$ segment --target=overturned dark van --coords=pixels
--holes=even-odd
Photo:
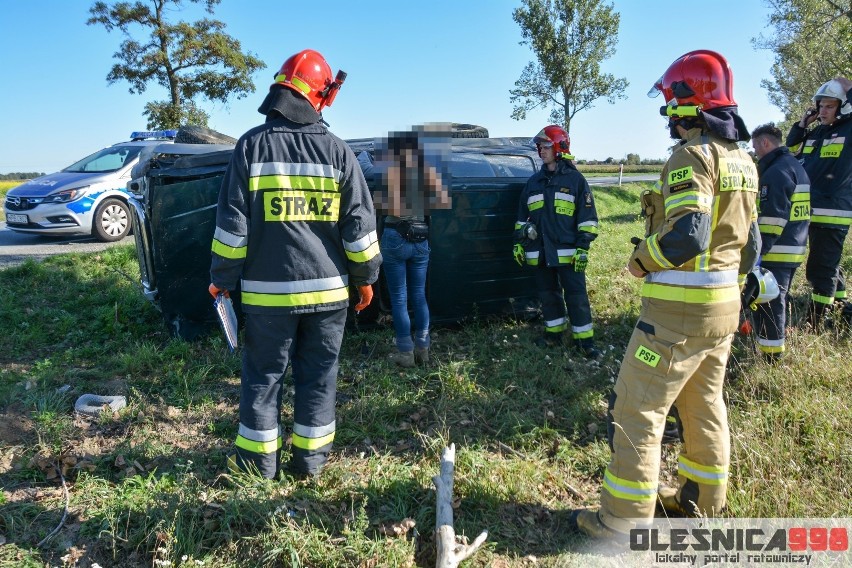
[[[519,196],[526,181],[541,165],[537,153],[526,138],[453,138],[450,164],[452,209],[432,212],[429,221],[431,253],[427,284],[427,296],[432,321],[437,324],[456,323],[473,317],[508,316],[527,318],[537,313],[537,295],[533,275],[516,265],[511,255],[513,230]],[[194,153],[175,158],[173,146],[160,164],[155,151],[136,196],[131,201],[143,293],[159,309],[174,334],[187,339],[195,338],[216,322],[207,288],[209,283],[210,246],[215,228],[216,208],[221,181],[232,152],[218,146],[206,152],[196,147]],[[376,301],[357,317],[359,326],[381,321],[391,311],[382,276],[374,286]],[[348,140],[355,153],[372,150],[372,140]]]

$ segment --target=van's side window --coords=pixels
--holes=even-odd
[[[487,154],[459,152],[454,154],[451,166],[451,173],[453,177],[461,178],[466,177],[510,177],[527,178],[537,171],[536,165],[530,157],[526,156],[502,154]]]

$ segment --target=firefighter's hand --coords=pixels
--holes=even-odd
[[[208,290],[211,295],[215,300],[221,292],[226,298],[229,298],[229,291],[220,289],[211,283],[209,286]]]
[[[520,244],[515,244],[513,248],[513,256],[516,262],[521,266],[523,266],[525,261],[525,254],[523,246]]]
[[[354,309],[356,313],[360,313],[360,312],[368,307],[371,302],[373,298],[373,291],[371,285],[367,284],[367,285],[358,286],[359,298],[359,303],[355,305]]]
[[[575,253],[573,257],[574,269],[577,272],[585,272],[588,262],[588,250],[579,248],[577,248]]]
[[[647,274],[634,265],[631,260],[625,267],[628,272],[633,276],[637,278],[644,278]]]

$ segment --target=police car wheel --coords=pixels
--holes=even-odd
[[[124,202],[118,199],[112,198],[108,198],[99,205],[95,213],[92,232],[95,237],[100,240],[106,242],[111,242],[120,240],[129,234],[132,224],[128,205]]]

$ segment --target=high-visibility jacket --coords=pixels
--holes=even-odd
[[[233,289],[241,276],[242,310],[248,313],[296,314],[338,309],[348,306],[348,285],[370,284],[377,279],[381,258],[375,227],[375,212],[370,194],[354,153],[343,141],[329,132],[321,123],[302,126],[280,117],[251,129],[238,140],[220,190],[216,227],[212,247],[211,282],[221,289]]]
[[[556,163],[556,171],[550,172],[544,165],[541,170],[530,177],[520,197],[518,215],[515,228],[519,229],[527,220],[535,223],[539,237],[524,247],[527,265],[550,267],[571,264],[577,248],[587,250],[598,233],[598,219],[592,193],[585,178],[569,161],[560,159]]]
[[[796,267],[804,261],[806,251],[810,218],[810,185],[807,173],[787,148],[782,146],[764,155],[758,162],[759,182],[760,186],[758,223],[761,236],[761,249],[760,254],[762,265]]]
[[[644,310],[648,310],[657,322],[673,332],[693,337],[723,337],[737,330],[740,299],[741,252],[748,243],[750,226],[756,217],[757,171],[752,158],[736,144],[694,127],[686,133],[686,137],[673,151],[662,172],[659,187],[644,194],[642,200],[646,221],[646,236],[634,249],[630,262],[647,274],[640,292]]]
[[[812,212],[811,223],[816,226],[842,228],[852,226],[852,115],[838,120],[831,125],[820,125],[809,132],[795,123],[787,137],[786,143],[798,156],[810,179]]]

